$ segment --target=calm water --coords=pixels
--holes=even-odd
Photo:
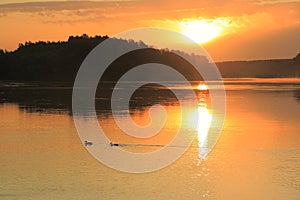
[[[192,145],[182,157],[173,164],[159,171],[143,174],[129,174],[110,169],[93,158],[82,144],[75,129],[70,108],[70,100],[71,88],[57,84],[50,86],[46,84],[32,83],[2,83],[0,91],[0,176],[0,199],[135,199],[273,199],[300,199],[300,79],[227,79],[226,83],[227,95],[227,115],[222,133],[215,147],[202,162],[199,158],[201,152],[200,143],[206,138],[201,138],[207,129],[206,124],[211,118],[209,106],[199,110],[207,121],[194,129],[185,123],[185,132],[194,131],[199,133]],[[169,95],[164,96],[163,90],[152,103],[163,103],[170,118],[162,132],[162,137],[151,138],[150,144],[164,144],[170,140],[178,125],[178,106],[173,97]],[[100,105],[98,109],[99,120],[108,132],[113,134],[107,136],[115,143],[140,143],[140,141],[131,141],[130,138],[117,136],[119,131],[114,125],[111,115]],[[153,96],[149,95],[142,97],[137,97],[132,105],[132,117],[137,123],[142,125],[149,122],[148,111],[148,105],[143,104],[143,100],[149,101]],[[151,151],[151,148],[139,147],[127,147],[127,151]]]

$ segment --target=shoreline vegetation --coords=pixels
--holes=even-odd
[[[78,70],[81,64],[90,51],[100,43],[109,38],[108,36],[98,36],[90,37],[85,34],[78,36],[70,36],[67,41],[51,42],[27,42],[24,44],[19,44],[19,47],[13,51],[5,51],[0,49],[0,80],[17,81],[59,81],[74,82]],[[293,58],[289,59],[255,60],[251,61],[235,61],[215,62],[223,78],[245,78],[249,77],[256,78],[273,78],[300,77],[300,53]],[[132,40],[114,39],[122,45],[132,45],[152,49],[139,54],[129,54],[125,57],[121,56],[119,60],[113,62],[109,74],[102,81],[114,80],[126,71],[126,65],[132,65],[137,66],[152,61],[156,61],[169,66],[176,65],[178,71],[186,71],[186,77],[192,80],[196,80],[200,77],[194,75],[195,71],[185,69],[190,69],[184,61],[177,56],[173,52],[195,59],[202,64],[209,65],[208,61],[206,57],[192,54],[188,54],[178,51],[173,51],[166,49],[154,49],[147,45],[141,41],[136,42]]]

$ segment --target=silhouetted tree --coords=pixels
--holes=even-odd
[[[18,48],[11,52],[0,50],[0,80],[7,80],[52,81],[73,81],[81,64],[90,51],[102,42],[109,38],[106,36],[98,36],[90,37],[86,34],[79,36],[70,36],[67,41],[50,42],[50,41],[45,42],[43,41],[34,42],[28,41],[23,44],[19,44]],[[223,77],[243,77],[247,76],[260,77],[275,77],[300,75],[300,73],[295,71],[295,62],[299,67],[300,53],[294,59],[263,61],[239,62],[231,62],[217,63]],[[111,76],[119,73],[124,66],[132,61],[136,63],[140,63],[144,56],[151,56],[149,55],[140,55],[138,56],[132,56],[126,60],[122,60],[122,63],[115,63]],[[167,48],[162,50],[156,50],[158,54],[153,53],[154,56],[164,55],[160,57],[164,63],[172,63],[176,61]],[[120,43],[137,47],[147,48],[148,46],[142,41],[115,39]],[[191,55],[178,51],[171,51],[184,56],[188,56],[192,59],[196,59],[197,61],[207,63],[208,61],[205,56]],[[185,65],[182,66],[184,69]]]
[[[294,59],[296,63],[300,64],[300,53],[298,53],[298,54]]]

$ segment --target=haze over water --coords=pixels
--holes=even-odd
[[[205,141],[210,141],[210,135],[205,134],[207,130],[211,115],[210,106],[199,106],[198,111],[204,120],[200,121],[196,127],[188,123],[184,124],[184,131],[188,134],[194,131],[197,136],[191,146],[181,158],[171,165],[159,171],[143,174],[132,174],[120,172],[107,167],[92,157],[83,146],[75,129],[70,108],[70,95],[73,88],[60,85],[51,85],[36,83],[2,83],[0,91],[1,102],[0,107],[0,172],[1,176],[0,199],[297,199],[300,195],[300,129],[299,125],[300,113],[300,79],[225,79],[225,85],[227,96],[227,114],[222,133],[215,147],[204,160],[200,159],[205,150]],[[174,133],[178,127],[178,105],[173,98],[162,91],[153,103],[162,103],[166,109],[169,119],[161,133],[161,137],[152,138],[147,144],[163,145],[172,139]],[[140,144],[140,141],[130,141],[130,138],[116,136],[119,131],[114,125],[112,116],[102,108],[98,108],[98,118],[108,131],[108,136],[113,142],[121,144]],[[140,125],[149,123],[148,111],[149,105],[143,105],[142,100],[154,98],[148,94],[142,98],[137,98],[132,107],[132,118]],[[138,152],[151,151],[161,147],[136,145],[121,147],[128,151]],[[180,83],[174,83],[174,88],[181,89],[184,93],[184,88],[180,88]],[[114,148],[107,144],[103,144],[103,148]]]

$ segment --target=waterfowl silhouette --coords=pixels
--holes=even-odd
[[[119,146],[119,144],[117,144],[110,142],[110,146]]]
[[[85,141],[85,146],[89,146],[93,145],[93,143],[88,141]]]

